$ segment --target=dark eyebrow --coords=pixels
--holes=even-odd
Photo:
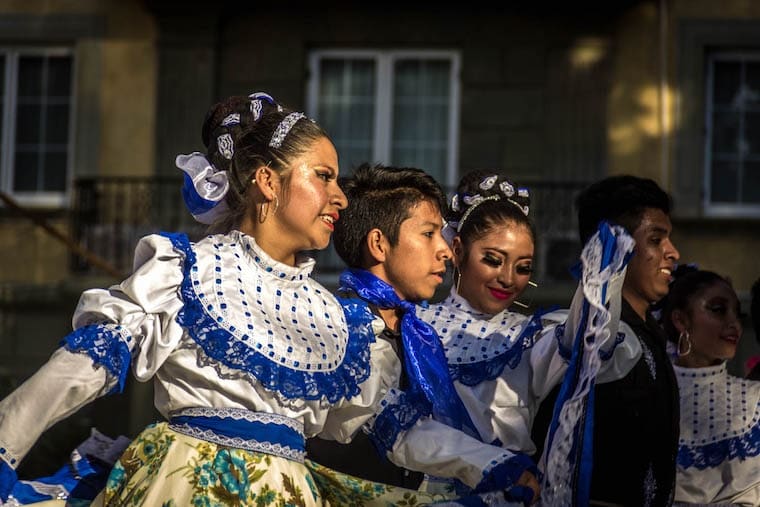
[[[659,226],[655,225],[650,228],[649,231],[651,233],[661,234],[665,234],[666,235],[670,233],[669,229]]]

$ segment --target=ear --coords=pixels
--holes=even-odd
[[[280,181],[279,175],[267,165],[261,165],[254,171],[251,177],[251,184],[257,188],[267,201],[274,200],[275,196],[279,193]]]
[[[671,314],[671,321],[676,330],[680,333],[688,330],[689,326],[689,320],[687,315],[681,310],[674,310]]]
[[[377,263],[385,263],[390,244],[389,246],[386,236],[379,229],[375,228],[370,230],[365,239],[368,253],[370,258]]]
[[[459,268],[461,263],[464,256],[464,247],[461,240],[460,236],[455,236],[452,241],[451,250],[453,254],[452,262],[455,267]]]

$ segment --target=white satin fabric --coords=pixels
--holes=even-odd
[[[717,366],[702,368],[686,368],[673,365],[679,386],[680,404],[680,434],[676,478],[675,500],[679,506],[696,504],[754,506],[760,505],[760,382],[735,377],[726,372],[726,363]],[[685,456],[701,460],[706,457],[707,444],[711,450],[709,455],[710,467],[704,462],[699,466],[692,460],[686,463]]]
[[[470,386],[455,380],[455,386],[484,442],[500,441],[505,448],[533,455],[537,448],[530,438],[532,424],[540,403],[554,387],[561,383],[568,364],[559,351],[560,344],[569,350],[572,346],[583,302],[583,292],[580,286],[574,296],[569,310],[554,311],[541,316],[543,328],[533,337],[534,345],[525,347],[515,368],[506,365],[498,377]],[[514,346],[531,317],[507,310],[495,315],[484,314],[472,308],[469,303],[452,289],[450,296],[441,305],[419,310],[417,314],[436,328],[445,346],[448,360],[451,365],[492,359]],[[601,350],[612,351],[612,356],[603,363],[597,382],[608,382],[624,377],[640,358],[641,348],[639,340],[627,325],[619,322],[621,290],[625,271],[611,281],[608,296],[612,317],[608,326],[610,343],[602,343]],[[471,358],[472,351],[485,351],[483,355]],[[620,332],[624,335],[620,344],[613,344]]]
[[[184,257],[166,237],[154,235],[142,239],[136,249],[134,275],[109,289],[92,289],[83,293],[73,319],[74,329],[90,324],[105,324],[119,331],[130,348],[133,374],[140,381],[154,380],[156,408],[165,416],[187,407],[239,408],[288,416],[303,423],[306,437],[318,435],[345,442],[374,414],[376,402],[386,394],[389,386],[397,384],[400,369],[391,346],[383,339],[370,345],[370,377],[361,384],[361,394],[329,404],[324,398],[311,400],[287,398],[277,391],[265,389],[251,373],[222,364],[206,355],[176,319],[183,306],[181,291]],[[295,267],[283,265],[269,258],[250,237],[235,231],[225,235],[210,236],[192,246],[198,261],[190,277],[208,315],[221,321],[240,344],[263,351],[283,368],[304,371],[306,365],[330,372],[346,360],[347,330],[342,310],[335,297],[309,276],[314,262],[308,258]],[[15,468],[43,431],[89,402],[107,393],[117,382],[103,367],[96,367],[88,355],[58,349],[38,372],[0,403],[0,457]],[[245,337],[243,332],[251,322],[257,332]]]

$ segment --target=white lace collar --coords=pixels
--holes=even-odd
[[[274,363],[297,371],[326,372],[335,370],[344,360],[348,339],[347,326],[342,308],[332,294],[309,276],[314,266],[314,260],[305,256],[299,258],[297,266],[289,266],[274,260],[259,247],[253,238],[237,231],[228,234],[210,236],[194,245],[197,261],[190,274],[194,292],[203,305],[205,313],[234,338],[234,345],[230,343],[230,354],[248,355],[253,351],[264,356]]]
[[[440,304],[424,309],[420,308],[417,312],[420,317],[434,327],[442,340],[448,360],[450,364],[468,364],[491,360],[510,351],[530,319],[524,315],[506,310],[494,315],[483,313],[476,310],[452,288],[449,297]]]
[[[758,425],[758,406],[760,402],[760,382],[753,381],[728,375],[725,362],[719,365],[701,368],[686,368],[673,365],[679,386],[681,417],[681,430],[680,441],[682,445],[703,445],[744,435]]]

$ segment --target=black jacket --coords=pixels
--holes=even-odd
[[[670,506],[673,500],[679,428],[679,408],[678,387],[671,363],[665,349],[666,337],[664,331],[648,312],[644,322],[624,299],[620,319],[631,327],[641,341],[642,355],[631,371],[622,379],[595,386],[594,443],[591,490],[591,500],[638,507],[645,506]],[[539,448],[536,457],[540,457],[556,399],[560,390],[557,386],[542,403],[533,425],[532,438]]]

